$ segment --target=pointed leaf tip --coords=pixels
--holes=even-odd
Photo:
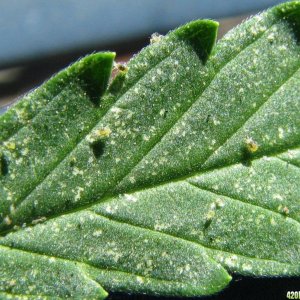
[[[205,63],[209,56],[216,41],[217,34],[219,23],[211,20],[197,20],[189,23],[181,27],[174,31],[174,33],[179,39],[183,39],[191,45],[197,53],[200,59]]]
[[[79,62],[78,69],[79,74],[78,77],[84,82],[83,86],[85,90],[95,104],[98,105],[101,97],[107,89],[109,79],[111,74],[113,63],[115,56],[115,52],[99,52],[85,57]]]

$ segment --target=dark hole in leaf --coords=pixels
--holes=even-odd
[[[6,175],[7,175],[9,170],[8,169],[8,161],[3,154],[2,156],[1,154],[0,159],[0,174],[5,176]]]
[[[70,199],[67,199],[64,203],[65,209],[70,209],[72,207],[72,203]]]
[[[75,159],[71,159],[69,163],[70,167],[74,167],[75,166],[76,160]]]
[[[92,150],[94,155],[97,159],[101,157],[102,156],[104,152],[105,144],[102,140],[99,140],[94,142],[89,146],[93,149]]]
[[[12,285],[10,285],[8,284],[5,289],[6,294],[7,293],[11,293],[14,286]]]
[[[49,128],[48,124],[43,124],[43,128],[46,132],[47,130],[48,132]]]
[[[206,118],[206,122],[207,124],[210,120],[211,118],[211,115],[209,113]]]
[[[213,243],[215,240],[216,239],[212,236],[209,236],[208,238],[210,243]]]
[[[206,220],[204,224],[204,228],[205,230],[211,225],[212,221],[212,219],[208,219],[210,220]]]
[[[244,166],[250,167],[251,165],[251,160],[253,159],[253,155],[248,149],[245,145],[241,150],[242,153],[241,162]]]
[[[168,111],[166,110],[162,112],[162,117],[165,118],[167,117]]]

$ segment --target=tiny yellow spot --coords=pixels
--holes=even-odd
[[[33,226],[34,225],[45,222],[46,221],[46,217],[43,217],[36,219],[32,221]]]
[[[215,211],[214,210],[210,210],[207,214],[206,216],[206,220],[209,221],[210,221],[214,218],[215,214]]]
[[[124,63],[115,63],[114,67],[115,67],[116,70],[126,73],[128,72],[128,68],[126,64]]]
[[[104,138],[109,137],[111,133],[111,130],[108,128],[102,128],[104,129],[100,129],[95,132],[95,134],[97,137]]]
[[[142,277],[138,276],[137,275],[136,279],[139,284],[143,284],[144,283],[144,279]]]
[[[75,164],[77,161],[76,157],[73,156],[70,158],[70,162],[71,164]]]
[[[150,44],[152,44],[160,42],[163,36],[164,35],[160,35],[160,34],[156,32],[152,34],[150,40]]]
[[[4,143],[5,147],[10,150],[15,150],[16,148],[16,144],[13,142],[8,142]]]
[[[247,138],[246,141],[247,150],[252,153],[256,152],[257,151],[259,147],[257,143],[251,138]]]
[[[24,148],[24,150],[23,148],[21,152],[23,156],[25,156],[29,153],[29,149],[28,148]]]
[[[12,279],[14,280],[10,280],[9,282],[9,286],[11,286],[11,287],[16,285],[16,280]]]

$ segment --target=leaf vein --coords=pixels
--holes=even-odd
[[[289,266],[291,265],[292,267],[292,264],[285,262],[278,261],[270,259],[263,258],[259,258],[232,252],[227,251],[213,247],[202,244],[200,242],[190,239],[186,237],[180,237],[170,233],[159,231],[152,229],[146,225],[137,224],[139,225],[137,225],[127,220],[125,221],[118,218],[114,218],[111,216],[105,216],[99,213],[100,212],[90,211],[92,212],[98,216],[117,223],[124,224],[137,228],[145,230],[150,232],[151,233],[159,234],[163,236],[168,236],[182,241],[187,243],[191,243],[206,250],[214,250],[226,253],[232,255],[238,255],[245,258],[249,259],[253,259],[272,262],[281,263]],[[218,264],[219,263],[215,261],[215,259],[210,256],[208,251],[207,255],[212,259],[212,260]]]
[[[269,29],[262,33],[244,48],[235,55],[232,57],[224,64],[219,68],[211,79],[210,81],[203,90],[203,91],[199,93],[191,103],[178,117],[170,126],[171,127],[167,128],[165,132],[155,140],[153,142],[149,147],[149,148],[143,155],[122,177],[116,184],[116,186],[121,183],[123,179],[127,177],[136,167],[139,164],[144,160],[148,153],[153,150],[156,145],[160,143],[165,136],[175,127],[185,114],[188,114],[189,112],[197,102],[201,100],[201,97],[203,94],[209,87],[212,81],[213,81],[223,68],[224,68],[237,57],[242,53],[251,45],[258,41]]]
[[[20,204],[24,202],[32,193],[35,190],[41,185],[43,184],[43,183],[52,172],[67,158],[86,137],[89,133],[93,131],[93,130],[99,123],[108,112],[115,103],[114,101],[110,106],[107,107],[103,114],[101,118],[96,120],[91,126],[92,127],[86,134],[85,133],[81,139],[79,139],[72,149],[68,152],[54,165],[52,169],[47,172],[40,182],[36,185],[25,195],[20,200],[16,206],[16,210],[20,205]],[[138,79],[134,84],[124,91],[123,92],[122,94],[118,96],[118,100],[125,94],[134,87],[135,84],[142,79],[145,75],[162,62],[170,56],[176,49],[173,50],[173,51],[169,53],[169,55],[165,57],[151,68],[139,78]]]
[[[37,114],[33,114],[30,118],[25,121],[28,122],[23,124],[15,131],[12,130],[8,136],[0,142],[2,143],[10,139],[19,133],[22,129],[26,127],[30,121],[32,121],[39,115],[48,109],[49,106],[55,99],[65,88],[63,88],[53,95],[52,96],[52,100],[48,101],[44,107],[40,110],[35,113]],[[11,106],[9,104],[8,109],[12,106],[13,108],[14,103],[12,103]],[[26,97],[27,95],[23,96]],[[18,100],[17,98],[16,102]],[[34,94],[34,91],[33,92]]]
[[[70,259],[63,256],[48,254],[44,252],[41,252],[29,250],[23,248],[19,248],[13,247],[6,245],[0,245],[0,247],[10,249],[27,253],[32,255],[45,256],[50,258],[54,258],[65,261],[71,263],[77,263],[83,266],[91,267],[96,269],[100,271],[109,272],[116,272],[121,273],[126,275],[137,276],[144,278],[151,279],[158,281],[164,282],[168,282],[183,283],[183,281],[179,281],[173,280],[163,279],[150,276],[141,275],[137,273],[130,272],[122,270],[115,269],[111,269],[104,267],[100,267],[84,261],[74,259]],[[92,280],[95,281],[94,279],[90,278],[90,276],[86,274],[85,270],[83,270],[79,265],[79,269]],[[101,282],[97,282],[101,287]]]
[[[238,128],[231,134],[227,137],[223,143],[208,156],[202,164],[203,165],[205,165],[209,159],[223,147],[225,146],[230,139],[248,123],[248,121],[250,121],[268,102],[281,88],[291,80],[296,73],[300,70],[300,66],[298,66],[294,72],[289,76],[267,97],[265,101],[260,104],[262,105],[257,106],[257,109],[256,109],[249,115],[247,119],[242,122],[239,128]]]
[[[187,181],[189,184],[201,190],[209,192],[215,195],[226,197],[232,200],[240,202],[244,204],[245,204],[256,207],[260,209],[267,210],[270,214],[270,212],[280,216],[280,217],[284,217],[284,218],[297,223],[297,226],[300,225],[300,222],[294,218],[290,216],[284,216],[279,212],[253,203],[247,202],[247,200],[242,200],[244,199],[234,197],[231,195],[227,195],[205,187],[205,188],[201,186],[201,187],[197,185],[197,184],[193,182]]]
[[[280,160],[288,165],[289,165],[299,170],[300,172],[300,166],[294,163],[294,162],[284,158],[276,156],[275,158],[279,160]]]

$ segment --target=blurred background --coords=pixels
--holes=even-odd
[[[117,52],[117,61],[127,61],[131,56],[149,43],[150,35],[154,32],[164,34],[170,30],[193,19],[210,18],[220,21],[219,38],[230,29],[252,14],[283,1],[273,0],[83,0],[0,0],[0,7],[0,108],[6,105],[29,90],[39,85],[54,73],[67,66],[78,58],[94,51],[109,50]]]

